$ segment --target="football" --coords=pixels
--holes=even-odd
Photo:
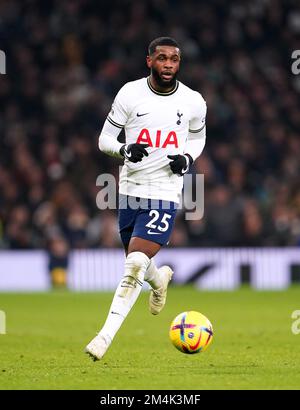
[[[212,341],[213,337],[213,327],[207,317],[200,313],[195,311],[187,311],[180,314],[172,321],[169,332],[170,339],[173,345],[180,351],[184,353],[191,354],[203,352],[208,348]]]

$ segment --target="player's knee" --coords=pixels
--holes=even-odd
[[[129,253],[126,259],[125,264],[125,275],[128,276],[128,275],[135,279],[138,282],[143,282],[144,280],[145,273],[149,265],[150,261],[150,260],[147,255],[142,252],[136,251]]]

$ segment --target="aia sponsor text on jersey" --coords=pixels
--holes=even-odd
[[[164,135],[162,135],[162,131],[161,130],[157,130],[155,135],[150,135],[150,133],[148,129],[144,128],[145,129],[142,129],[137,139],[136,143],[141,144],[148,144],[150,148],[151,147],[161,148],[165,148],[169,145],[173,145],[174,147],[178,148],[178,142],[177,135],[175,131],[171,131]]]

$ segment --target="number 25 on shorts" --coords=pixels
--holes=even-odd
[[[158,221],[160,217],[160,213],[156,210],[150,210],[149,215],[152,219],[145,226],[149,228],[148,233],[154,233],[150,231],[152,230],[151,229],[157,230],[161,232],[166,232],[169,228],[169,224],[168,220],[173,216],[167,213],[164,213],[158,225],[157,222]]]

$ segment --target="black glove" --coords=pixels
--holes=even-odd
[[[184,154],[186,155],[168,155],[167,157],[173,160],[169,163],[171,168],[171,169],[174,174],[184,175],[189,169],[190,166],[193,161],[192,157],[188,154]]]
[[[142,161],[143,157],[149,155],[145,148],[149,147],[149,144],[142,144],[135,143],[127,145],[123,145],[120,150],[120,154],[130,161],[134,163],[136,163]]]

